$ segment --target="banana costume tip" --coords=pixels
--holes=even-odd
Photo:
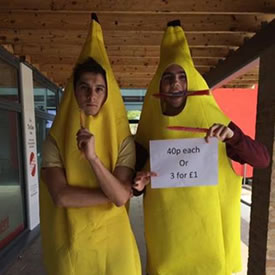
[[[167,27],[171,26],[176,27],[177,26],[181,26],[181,21],[179,20],[172,20],[174,21],[170,21],[167,23]]]
[[[95,20],[98,24],[99,22],[98,18],[96,14],[97,13],[91,13],[91,20]]]

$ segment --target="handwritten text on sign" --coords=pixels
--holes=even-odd
[[[151,184],[153,188],[184,187],[207,185],[213,185],[217,184],[218,168],[218,140],[214,138],[207,144],[203,138],[193,138],[189,139],[156,140],[150,142],[150,160],[151,170],[157,173],[158,177],[152,177]]]

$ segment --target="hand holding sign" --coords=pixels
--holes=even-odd
[[[205,137],[206,142],[210,142],[209,141],[211,137],[216,137],[218,140],[223,141],[226,139],[229,139],[233,137],[234,133],[229,127],[221,124],[217,124],[215,123],[209,128]]]
[[[151,180],[151,177],[154,177],[158,175],[154,172],[142,171],[139,172],[137,172],[136,177],[135,176],[133,187],[138,191],[142,191],[145,187],[145,186],[149,184]]]
[[[154,141],[150,141],[150,158],[151,170],[157,172],[158,177],[152,177],[152,188],[184,187],[206,185],[213,185],[217,184],[218,166],[217,162],[218,160],[218,139],[212,139],[208,145],[203,138],[194,138],[192,139],[157,140]]]

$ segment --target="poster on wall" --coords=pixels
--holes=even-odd
[[[23,134],[25,165],[25,174],[27,197],[27,209],[28,225],[30,230],[36,227],[39,223],[39,192],[38,177],[36,137],[36,131],[34,109],[33,82],[32,74],[32,70],[24,64],[20,63],[21,96],[21,98],[23,109]]]

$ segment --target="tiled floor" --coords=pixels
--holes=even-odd
[[[42,262],[41,257],[41,251],[40,238],[38,238],[31,246],[27,248],[10,268],[5,275],[46,275],[44,271]],[[146,254],[144,238],[143,234],[142,199],[140,198],[134,198],[131,202],[130,217],[134,232],[135,233],[143,265],[143,272],[145,269],[145,264]],[[243,262],[244,270],[240,273],[236,273],[239,275],[244,275],[247,273],[246,269],[248,250],[246,245],[242,242],[242,248]],[[244,234],[247,235],[247,233]]]

